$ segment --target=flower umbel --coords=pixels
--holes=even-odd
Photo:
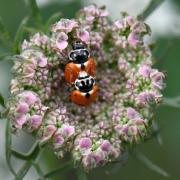
[[[49,144],[57,155],[61,158],[67,150],[73,154],[74,161],[80,161],[86,170],[115,161],[126,151],[125,145],[135,145],[148,136],[151,129],[151,122],[153,114],[151,106],[159,104],[162,98],[161,90],[164,86],[163,80],[165,75],[152,67],[151,52],[149,46],[144,41],[144,36],[150,34],[149,27],[143,22],[134,17],[128,16],[111,24],[108,20],[108,12],[103,8],[98,8],[94,5],[80,10],[76,19],[71,20],[67,19],[62,19],[50,27],[51,34],[49,37],[42,33],[38,33],[31,37],[29,41],[25,40],[22,44],[21,53],[16,57],[16,61],[13,68],[14,78],[11,82],[10,90],[12,95],[8,103],[10,112],[8,117],[11,121],[13,133],[18,133],[19,130],[23,129],[36,136],[40,145]],[[68,56],[71,49],[71,44],[77,40],[82,41],[88,48],[92,57],[95,59],[97,68],[96,82],[99,87],[98,99],[88,107],[79,106],[71,102],[69,89],[70,85],[65,82],[63,70],[64,70],[65,64],[69,62]]]

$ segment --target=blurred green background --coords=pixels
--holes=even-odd
[[[154,138],[144,144],[138,146],[137,149],[144,153],[151,160],[169,173],[170,177],[164,177],[149,169],[132,155],[130,155],[128,161],[124,166],[124,167],[109,174],[106,171],[112,169],[112,167],[99,168],[90,172],[87,176],[89,180],[96,180],[100,179],[109,180],[119,180],[117,179],[126,180],[163,180],[167,179],[172,180],[180,180],[180,109],[171,108],[171,107],[162,106],[157,109],[156,118],[161,131],[161,136],[163,140],[163,144],[160,146]],[[171,97],[180,96],[180,0],[169,0],[166,5],[162,5],[157,11],[146,20],[152,28],[153,36],[152,42],[156,42],[156,47],[154,50],[154,55],[157,60],[156,66],[166,73],[166,88],[163,93],[165,97]],[[12,38],[13,38],[20,23],[23,18],[31,12],[25,0],[0,0],[0,14]],[[85,1],[81,0],[58,0],[39,0],[38,2],[44,22],[49,16],[56,12],[61,11],[66,18],[72,18],[78,9],[93,2],[89,0]],[[115,0],[111,1],[112,0],[100,0],[96,3],[102,4],[106,3],[113,18],[117,19],[117,12],[113,15],[113,11],[123,10],[123,6],[131,15],[132,6],[134,10],[132,14],[137,14],[136,8],[139,10],[141,0],[123,0],[119,1]],[[13,179],[7,167],[4,155],[4,135],[5,121],[0,121],[0,126],[2,130],[0,132],[0,179],[7,180]],[[11,78],[10,73],[11,64],[10,61],[2,61],[0,64],[0,91],[4,96],[8,97],[8,86]],[[55,168],[63,162],[58,161],[50,150],[46,149],[42,154],[40,160],[40,164],[45,171]],[[32,144],[32,138],[24,134],[20,139],[15,137],[14,146],[19,149],[26,151]],[[76,179],[75,172],[73,170],[53,179],[74,180]],[[32,169],[29,174],[23,179],[38,179],[35,173]],[[7,53],[7,48],[0,44],[0,55]],[[14,164],[17,168],[21,163],[14,160]],[[144,0],[142,7],[146,5],[148,1]]]

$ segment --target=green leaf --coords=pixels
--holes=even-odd
[[[87,177],[82,167],[79,167],[77,171],[77,174],[78,180],[87,180]]]
[[[42,19],[40,13],[40,11],[37,5],[36,0],[27,0],[29,1],[29,5],[31,9],[32,16],[37,27],[41,29],[42,29]]]
[[[9,33],[6,28],[1,17],[0,18],[0,37],[3,42],[9,47],[11,46],[11,42]]]
[[[137,159],[139,160],[150,169],[155,172],[163,176],[168,177],[169,177],[169,174],[157,165],[155,164],[151,161],[143,154],[140,152],[134,151],[134,153]]]
[[[27,24],[27,23],[29,19],[29,17],[25,17],[22,21],[21,24],[20,24],[15,36],[13,44],[13,49],[12,49],[15,54],[18,54],[19,53],[20,45],[21,42],[24,34],[24,29]]]
[[[34,28],[25,26],[24,29],[25,33],[26,31],[27,33],[32,35],[33,34],[37,33],[37,30]]]
[[[1,94],[0,92],[0,105],[4,107],[5,107],[5,102],[4,98]]]
[[[67,163],[63,165],[62,165],[56,169],[44,175],[44,178],[48,178],[58,175],[58,174],[66,172],[74,168],[74,166],[73,161],[71,161]]]
[[[163,103],[162,105],[171,107],[179,109],[180,107],[180,96],[176,96],[178,97],[167,98],[169,97],[164,98]]]
[[[146,7],[142,13],[138,15],[139,18],[144,20],[148,18],[148,16],[154,12],[165,0],[151,0],[147,7]]]
[[[49,18],[47,21],[46,25],[45,26],[46,31],[50,30],[49,29],[49,26],[56,22],[57,21],[62,17],[62,13],[61,12],[57,12],[55,13],[51,16]]]
[[[7,164],[9,168],[12,173],[12,174],[16,176],[16,174],[11,164],[11,150],[12,136],[10,126],[10,121],[8,118],[6,126],[6,135],[5,133],[6,137],[6,146],[5,144],[6,150],[6,158]]]

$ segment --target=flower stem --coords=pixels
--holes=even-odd
[[[26,161],[22,167],[18,172],[15,178],[15,180],[22,180],[29,170],[32,164],[31,165],[31,161]]]
[[[43,172],[39,165],[36,163],[32,163],[33,166],[40,177],[41,178],[45,177],[44,176]]]
[[[147,7],[144,9],[142,13],[138,15],[139,18],[144,20],[148,18],[149,15],[153,13],[153,11],[154,11],[166,0],[151,0]]]
[[[18,172],[16,176],[15,180],[22,180],[29,170],[33,164],[39,154],[40,150],[40,148],[37,142],[36,142],[32,149],[34,149],[29,153],[27,154],[29,154],[28,159],[24,164],[20,170]]]
[[[77,174],[78,180],[87,180],[86,174],[85,173],[82,167],[79,167],[77,170]]]
[[[5,133],[6,137],[6,146],[5,144],[6,150],[6,158],[7,164],[11,172],[15,177],[16,175],[16,174],[11,164],[11,154],[12,156],[11,151],[12,137],[11,131],[10,128],[10,121],[11,120],[7,119],[6,130],[6,135]]]
[[[30,157],[32,157],[34,152],[39,150],[38,141],[37,143],[36,141],[31,149],[28,153],[22,153],[15,150],[11,149],[12,155],[13,155],[18,158],[24,160],[28,160],[32,158]]]

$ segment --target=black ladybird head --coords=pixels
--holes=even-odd
[[[85,45],[83,43],[79,42],[76,42],[72,44],[72,49],[74,49],[70,52],[69,57],[69,59],[73,61],[74,63],[79,64],[85,63],[88,59],[90,55],[89,51],[86,49],[85,50]]]

